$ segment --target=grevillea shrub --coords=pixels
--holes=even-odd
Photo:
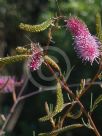
[[[42,23],[37,25],[33,25],[21,23],[19,26],[20,29],[25,31],[38,33],[48,29],[48,38],[46,46],[41,44],[42,43],[31,42],[29,46],[19,47],[16,48],[16,56],[11,56],[0,58],[0,66],[2,67],[10,64],[14,65],[15,62],[18,63],[22,61],[24,62],[24,72],[23,79],[18,82],[15,77],[4,75],[0,76],[0,92],[5,94],[10,93],[13,97],[14,102],[12,107],[10,111],[6,114],[0,113],[2,121],[3,122],[1,126],[0,135],[5,135],[9,132],[12,132],[15,125],[20,114],[23,104],[23,100],[37,94],[45,91],[49,91],[54,90],[56,97],[56,104],[51,107],[45,99],[45,107],[46,115],[38,119],[41,123],[49,122],[51,130],[47,131],[45,126],[43,133],[38,132],[38,136],[55,136],[59,135],[64,132],[68,132],[78,128],[82,129],[86,128],[90,130],[91,135],[101,136],[100,132],[97,127],[92,118],[92,115],[98,105],[102,100],[102,94],[97,97],[93,102],[92,93],[89,107],[86,110],[86,105],[83,104],[81,97],[88,91],[90,91],[91,86],[98,85],[101,87],[101,72],[102,68],[101,41],[102,41],[101,20],[99,13],[96,17],[96,27],[97,33],[96,31],[98,37],[94,36],[90,33],[88,28],[84,21],[83,21],[78,17],[72,16],[68,17],[62,16],[53,17],[47,20]],[[93,61],[99,67],[98,71],[90,81],[86,80],[87,79],[82,78],[80,83],[72,85],[67,84],[67,80],[63,70],[57,61],[56,63],[54,56],[51,56],[49,50],[52,49],[52,53],[57,50],[62,56],[63,54],[65,61],[67,57],[63,52],[63,51],[51,46],[50,43],[52,42],[53,34],[54,30],[60,29],[60,32],[63,28],[65,30],[67,27],[68,33],[71,32],[74,43],[71,47],[72,49],[74,45],[75,51],[79,58],[74,59],[82,59],[82,65],[84,65],[84,62],[92,67],[94,66]],[[24,89],[29,79],[38,90],[31,92],[25,93]],[[47,84],[42,86],[42,82],[40,83],[34,80],[37,78],[31,75],[34,71],[40,76],[46,80],[45,83]],[[49,78],[50,77],[45,77],[41,72],[43,65],[45,74],[47,73],[53,76]],[[66,23],[64,28],[60,25],[60,20]],[[71,86],[77,86],[76,92],[71,90]],[[22,87],[22,88],[17,91],[15,87]],[[68,97],[66,101],[65,95],[63,95],[63,91]],[[70,123],[69,119],[72,119],[74,123]],[[51,82],[52,79],[56,79],[53,83]],[[68,120],[69,124],[65,123],[66,120]],[[63,62],[63,68],[65,65],[64,60]],[[61,59],[57,56],[57,60]],[[69,72],[73,72],[71,68]],[[69,68],[68,61],[66,61],[68,66]],[[50,84],[47,83],[47,81],[50,81]],[[35,131],[33,135],[37,133]],[[42,107],[44,106],[42,102]],[[76,104],[77,106],[79,108],[76,108]],[[74,113],[72,112],[74,108]],[[53,45],[56,46],[56,43]]]

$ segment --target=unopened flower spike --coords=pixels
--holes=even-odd
[[[28,64],[31,71],[33,71],[39,69],[39,68],[44,60],[43,57],[43,48],[40,48],[42,47],[38,44],[40,43],[31,43],[31,51],[32,55],[30,59],[29,64]]]
[[[71,16],[68,20],[65,20],[66,24],[67,22],[66,26],[70,31],[72,34],[74,38],[74,48],[79,57],[83,60],[81,61],[89,61],[91,64],[92,66],[93,61],[96,60],[97,62],[97,57],[98,59],[100,54],[99,47],[99,43],[96,37],[95,39],[95,36],[92,36],[89,31],[86,25],[83,21],[76,17]]]

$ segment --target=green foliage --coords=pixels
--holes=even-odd
[[[57,134],[57,135],[66,131],[68,131],[76,128],[83,127],[83,125],[81,124],[72,124],[74,125],[69,125],[67,126],[56,130],[48,133],[41,133],[37,136],[53,136]]]
[[[39,119],[41,121],[45,121],[49,120],[57,114],[62,111],[64,102],[63,97],[61,86],[60,82],[58,82],[57,85],[57,93],[56,91],[57,99],[56,106],[54,111],[49,113],[49,114]]]
[[[96,16],[96,28],[97,36],[99,39],[102,44],[102,30],[101,21],[101,17],[99,13],[97,13]]]
[[[0,58],[0,66],[7,64],[11,64],[15,62],[18,62],[23,61],[27,59],[29,59],[27,58],[31,56],[29,55],[15,55],[17,56],[12,56],[8,57]]]
[[[92,10],[95,5],[96,8],[94,11],[94,14],[96,10],[97,11],[99,9],[98,5],[94,3],[93,5],[91,2],[89,4],[88,0],[84,1],[80,0],[75,1],[77,0],[70,0],[72,1],[62,3],[64,9],[64,7],[67,9],[65,10],[69,9],[73,9],[78,12],[84,12],[87,8],[88,12],[92,12],[93,10]],[[65,4],[66,4],[67,5],[65,5]]]
[[[90,112],[91,112],[93,105],[93,93],[91,93],[90,104]]]
[[[53,25],[53,20],[52,19],[48,19],[48,20],[38,25],[31,25],[22,23],[21,22],[19,26],[20,28],[20,29],[31,32],[40,32],[46,30],[49,26]]]
[[[97,107],[100,102],[102,102],[102,95],[101,95],[94,101],[91,111],[92,113]]]

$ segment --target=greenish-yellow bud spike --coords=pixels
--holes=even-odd
[[[32,25],[28,24],[20,23],[19,28],[20,26],[20,29],[31,32],[38,32],[46,30],[46,29],[52,25],[53,25],[53,20],[52,19],[48,19],[48,20],[40,24],[36,25]]]
[[[66,131],[67,131],[78,128],[83,127],[83,125],[81,124],[75,124],[67,126],[66,126],[62,128],[55,130],[51,132],[45,133],[41,133],[37,136],[50,136],[62,133]]]
[[[61,85],[59,81],[57,84],[57,101],[55,109],[56,112],[58,113],[62,111],[64,102],[62,91]]]
[[[24,61],[25,60],[29,57],[31,56],[29,55],[15,55],[17,56],[12,56],[8,57],[0,58],[0,65],[10,64],[16,62]]]
[[[39,121],[43,121],[42,122],[49,120],[59,113],[60,112],[62,111],[64,103],[63,97],[62,90],[60,82],[58,82],[57,85],[57,94],[56,92],[57,96],[57,100],[55,108],[56,109],[52,112],[51,112],[47,115],[39,119]]]
[[[27,54],[28,53],[28,49],[24,47],[17,47],[16,50],[17,53],[20,54]]]
[[[45,62],[46,62],[50,65],[56,69],[60,72],[61,72],[61,71],[58,65],[53,59],[46,55],[44,57]]]

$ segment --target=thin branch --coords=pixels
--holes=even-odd
[[[81,85],[78,83],[74,83],[76,84],[71,84],[67,85],[71,88],[78,87]],[[91,85],[97,85],[101,86],[102,84],[102,82],[100,81],[98,82],[92,82]],[[88,83],[85,83],[85,86],[90,84],[90,82],[86,82]]]
[[[101,70],[102,68],[100,63],[100,65],[98,71],[95,75],[94,77],[90,82],[87,87],[83,90],[82,89],[82,93],[78,96],[79,98],[83,96],[84,94],[85,93],[86,93],[96,80],[97,80]]]
[[[49,103],[45,102],[45,109],[47,114],[49,114],[50,113],[49,109],[48,104]],[[50,119],[50,121],[52,125],[53,129],[55,129],[55,122],[52,116]]]
[[[12,95],[14,103],[15,103],[17,99],[15,89],[14,89],[12,93]]]
[[[71,97],[76,101],[77,101],[77,102],[81,108],[81,109],[85,116],[89,119],[90,123],[90,124],[94,129],[93,130],[96,135],[97,136],[101,136],[98,131],[90,115],[91,114],[88,114],[83,105],[80,101],[78,97],[76,96],[75,95],[72,90],[70,90],[67,84],[65,83],[67,82],[64,82],[60,81],[60,82],[62,86]],[[51,65],[47,64],[48,67],[51,72],[55,77],[56,80],[58,80],[58,76],[57,78],[56,75],[53,70],[50,66]],[[64,80],[63,79],[63,81],[64,81]],[[90,86],[89,85],[89,87],[90,87]]]
[[[23,86],[19,94],[18,95],[16,102],[14,103],[10,111],[10,112],[7,117],[5,122],[2,127],[0,132],[0,136],[2,136],[2,134],[5,130],[8,125],[10,120],[11,120],[12,116],[16,109],[16,106],[17,108],[19,101],[20,103],[20,98],[23,93],[23,92],[28,81],[28,78],[25,78],[25,81]],[[16,122],[16,119],[15,120]]]
[[[45,54],[49,53],[48,52],[48,49],[51,41],[52,39],[52,28],[53,27],[49,28],[48,33],[48,38],[46,48]]]

